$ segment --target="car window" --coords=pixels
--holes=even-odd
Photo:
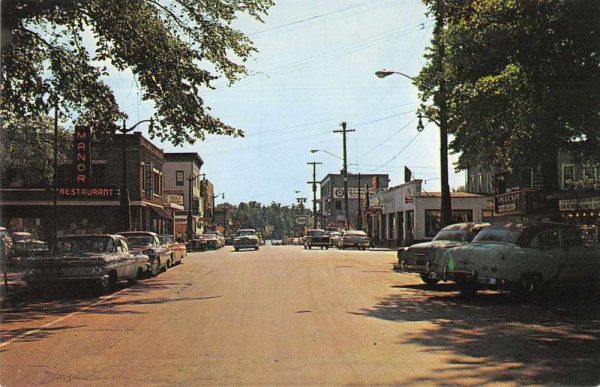
[[[559,247],[560,245],[559,234],[557,230],[546,231],[538,234],[537,239],[537,246],[542,247]]]
[[[473,235],[470,231],[466,230],[453,230],[451,231],[441,231],[434,237],[433,241],[448,241],[465,242],[469,242],[473,239]]]
[[[116,248],[116,252],[124,252],[122,244],[122,240],[120,238],[118,241],[117,239]]]
[[[522,245],[524,244],[524,237],[523,232],[518,230],[504,229],[488,229],[481,230],[473,240],[474,243],[481,242],[498,242],[515,244]]]

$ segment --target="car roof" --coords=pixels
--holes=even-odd
[[[249,229],[241,229],[237,230],[237,232],[244,231],[252,231],[257,232],[255,231],[257,230],[253,229],[247,228]]]
[[[159,236],[156,233],[148,231],[126,231],[124,232],[119,232],[118,235],[126,236],[143,235],[148,235]]]
[[[459,223],[453,224],[445,227],[440,231],[470,231],[474,229],[480,229],[485,227],[490,226],[490,223],[483,223],[468,222],[464,223]]]
[[[31,235],[31,233],[27,232],[14,232],[11,234],[16,235]]]
[[[325,232],[326,231],[322,229],[318,229],[314,228],[316,229],[310,229],[307,231],[321,231]]]
[[[107,237],[116,238],[120,238],[124,237],[118,234],[70,234],[72,235],[67,235],[59,236],[58,239],[76,238],[93,237]]]
[[[507,229],[519,231],[524,231],[539,232],[551,229],[576,229],[576,226],[571,225],[566,223],[552,222],[544,222],[526,221],[528,222],[510,223],[495,223],[489,226],[489,228],[494,229]]]

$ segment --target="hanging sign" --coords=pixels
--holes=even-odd
[[[154,183],[153,179],[154,175],[153,170],[153,163],[148,163],[144,165],[145,190],[145,198],[150,199],[153,197],[153,191]]]

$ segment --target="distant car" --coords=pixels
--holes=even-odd
[[[331,239],[331,246],[339,248],[341,243],[343,234],[341,232],[335,231],[330,231],[328,233]]]
[[[463,294],[472,295],[480,289],[508,289],[518,299],[526,298],[544,287],[564,287],[583,288],[594,284],[600,274],[600,248],[585,244],[580,231],[574,226],[562,223],[542,222],[525,222],[493,225],[480,231],[470,244],[451,248],[436,262],[435,271],[437,278],[455,281]]]
[[[321,229],[309,229],[304,239],[304,249],[312,249],[312,247],[317,247],[329,249],[331,243],[331,239],[329,235],[325,230]]]
[[[401,273],[418,273],[423,281],[429,285],[434,285],[440,281],[436,278],[432,278],[433,266],[436,257],[440,257],[445,253],[446,249],[462,245],[471,242],[478,232],[490,225],[487,223],[458,223],[446,227],[439,231],[432,241],[416,244],[409,247],[402,247],[397,250],[398,263],[393,265],[394,270]]]
[[[129,231],[125,232],[121,232],[118,234],[126,237],[132,252],[137,253],[142,253],[148,255],[148,274],[155,276],[159,274],[161,270],[164,271],[171,267],[174,261],[173,253],[167,244],[163,244],[156,233],[147,231]]]
[[[173,260],[173,264],[179,264],[187,255],[187,249],[185,243],[176,242],[171,235],[164,234],[158,236],[162,244],[167,245],[172,252]]]
[[[251,248],[255,250],[259,249],[260,242],[256,230],[252,229],[239,229],[234,235],[234,247],[235,251],[239,251],[241,249],[247,248]]]
[[[282,240],[274,239],[271,240],[271,245],[274,246],[281,246],[283,242]]]
[[[186,249],[189,251],[206,251],[207,249],[207,242],[203,239],[201,235],[195,235],[192,239],[188,240],[186,244]]]
[[[233,235],[230,236],[225,238],[225,246],[232,245],[233,245],[234,241],[234,239]]]
[[[201,235],[202,239],[206,242],[206,245],[207,249],[212,249],[216,250],[219,249],[224,246],[224,239],[222,240],[220,239],[218,234],[216,233],[206,233]]]
[[[12,232],[12,249],[14,257],[26,257],[43,255],[48,253],[49,251],[47,242],[35,239],[31,233],[27,232]]]
[[[370,242],[366,232],[359,230],[348,230],[343,233],[342,240],[340,244],[340,249],[353,248],[365,250],[369,246]]]
[[[96,234],[94,235],[80,235],[60,237],[55,244],[51,256],[29,258],[24,272],[23,279],[35,291],[41,292],[59,286],[69,285],[75,282],[81,282],[89,284],[99,293],[104,294],[110,292],[119,281],[127,280],[130,285],[134,284],[147,268],[148,260],[148,255],[133,254],[130,250],[126,238],[119,235]]]

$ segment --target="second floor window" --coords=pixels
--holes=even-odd
[[[184,171],[182,170],[177,170],[176,173],[176,186],[183,186],[184,184]]]

